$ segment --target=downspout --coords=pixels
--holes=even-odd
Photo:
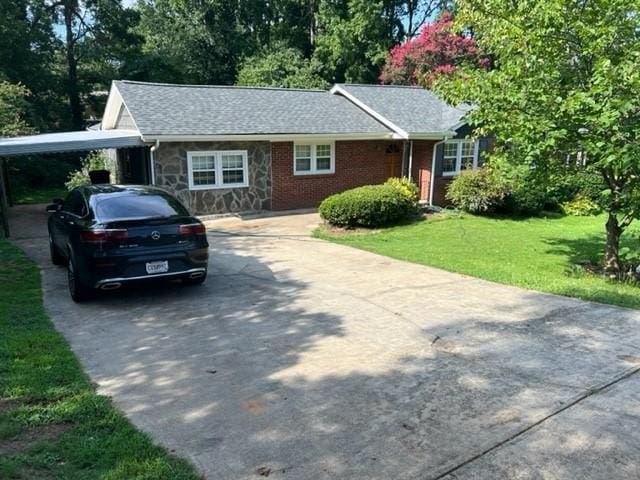
[[[156,141],[154,145],[150,148],[150,165],[151,181],[151,185],[155,185],[155,155],[154,155],[156,151],[159,147],[160,146],[160,142],[157,138]]]
[[[412,170],[413,150],[413,142],[411,139],[410,143],[409,154],[409,158],[408,173],[407,178],[412,181]]]
[[[429,206],[433,207],[433,199],[435,180],[435,174],[436,158],[437,146],[445,142],[447,138],[435,143],[433,146],[432,163],[430,175],[430,183],[429,202]]]

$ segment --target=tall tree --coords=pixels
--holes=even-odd
[[[263,86],[293,88],[327,88],[329,84],[319,75],[320,67],[314,60],[305,59],[299,50],[280,45],[276,45],[260,54],[246,58],[241,66],[236,84],[246,86]]]
[[[30,93],[23,85],[10,83],[5,81],[0,81],[0,137],[10,137],[32,133],[33,129],[28,124],[26,120],[26,113],[28,109],[28,104],[27,99]]]
[[[239,3],[226,0],[143,0],[140,4],[141,21],[137,31],[145,40],[144,51],[153,57],[158,67],[152,73],[155,80],[218,84],[230,84],[234,81],[239,62],[246,50],[247,36],[241,29],[239,23]]]
[[[13,0],[0,3],[0,74],[0,78],[14,84],[20,83],[32,92],[25,114],[36,128],[43,129],[58,122],[56,113],[59,109],[59,97],[54,62],[54,55],[56,47],[56,40],[53,30],[53,20],[44,0]]]
[[[607,187],[602,193],[602,202],[607,214],[604,265],[611,274],[619,274],[622,267],[619,252],[620,235],[640,214],[640,53],[640,2],[636,0],[527,0],[515,2],[508,0],[459,0],[457,18],[461,25],[471,26],[478,37],[479,45],[494,56],[496,68],[490,71],[461,70],[455,81],[445,84],[443,90],[454,102],[467,101],[478,105],[469,118],[481,131],[497,134],[498,146],[494,157],[542,168],[566,158],[568,152],[583,151],[592,167],[601,173]]]
[[[380,81],[387,84],[410,85],[418,84],[429,87],[439,74],[451,74],[463,63],[481,66],[488,64],[487,58],[483,58],[474,38],[468,35],[457,33],[453,27],[453,19],[451,13],[444,11],[436,21],[423,26],[418,36],[396,46],[390,51],[380,77]]]
[[[47,0],[46,6],[53,14],[56,21],[62,28],[60,52],[64,66],[65,76],[64,84],[70,112],[70,126],[76,130],[84,127],[85,98],[89,97],[95,88],[95,70],[108,64],[114,65],[119,59],[110,58],[110,50],[122,51],[123,45],[132,43],[133,38],[127,31],[137,20],[137,15],[131,15],[131,11],[123,8],[120,0]]]
[[[321,0],[317,16],[317,32],[314,57],[324,65],[326,79],[331,82],[354,82],[367,83],[375,81],[388,49],[404,35],[396,8],[388,8],[386,0]]]

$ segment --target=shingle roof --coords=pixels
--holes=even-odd
[[[136,126],[143,136],[166,135],[191,135],[324,134],[358,133],[367,134],[392,134],[389,129],[346,99],[322,90],[310,90],[217,86],[199,86],[159,84],[125,81],[114,82],[135,122]]]
[[[338,93],[342,90],[407,133],[412,134],[420,134],[437,133],[449,131],[457,127],[470,107],[466,104],[455,107],[450,106],[433,93],[420,87],[377,85],[365,85],[339,84],[334,90]]]

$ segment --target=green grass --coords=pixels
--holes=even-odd
[[[631,284],[611,281],[601,276],[588,273],[578,266],[581,262],[599,262],[604,250],[604,217],[563,217],[555,215],[522,219],[472,216],[453,213],[435,216],[413,224],[395,227],[376,232],[361,232],[334,233],[322,228],[314,233],[317,237],[399,259],[436,267],[510,285],[605,303],[640,309],[640,288]],[[623,245],[640,252],[639,230],[636,226],[623,236]]]
[[[23,478],[80,479],[98,478],[107,480],[124,479],[194,479],[199,478],[189,464],[153,444],[148,436],[135,429],[113,405],[109,398],[98,395],[63,337],[54,329],[43,308],[39,272],[19,249],[0,239],[0,479]]]
[[[20,186],[15,186],[12,193],[13,195],[14,203],[19,205],[24,204],[50,204],[53,198],[64,198],[68,192],[64,187],[40,187],[36,188]]]

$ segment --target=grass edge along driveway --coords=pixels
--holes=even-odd
[[[376,231],[334,231],[321,226],[314,233],[315,237],[398,259],[430,266],[504,284],[597,302],[640,309],[640,287],[625,283],[611,281],[601,276],[589,273],[580,266],[586,262],[599,262],[604,250],[604,216],[588,217],[561,216],[553,214],[529,218],[487,217],[453,213],[432,214],[426,220]],[[633,224],[631,229],[623,235],[622,246],[632,248],[640,252],[639,227]]]
[[[183,480],[200,478],[189,463],[172,455],[152,442],[148,436],[134,428],[123,414],[116,409],[108,397],[98,395],[63,336],[55,330],[43,308],[39,270],[20,250],[8,242],[0,239],[0,478],[53,478],[76,479],[82,478],[121,479],[174,479]]]

